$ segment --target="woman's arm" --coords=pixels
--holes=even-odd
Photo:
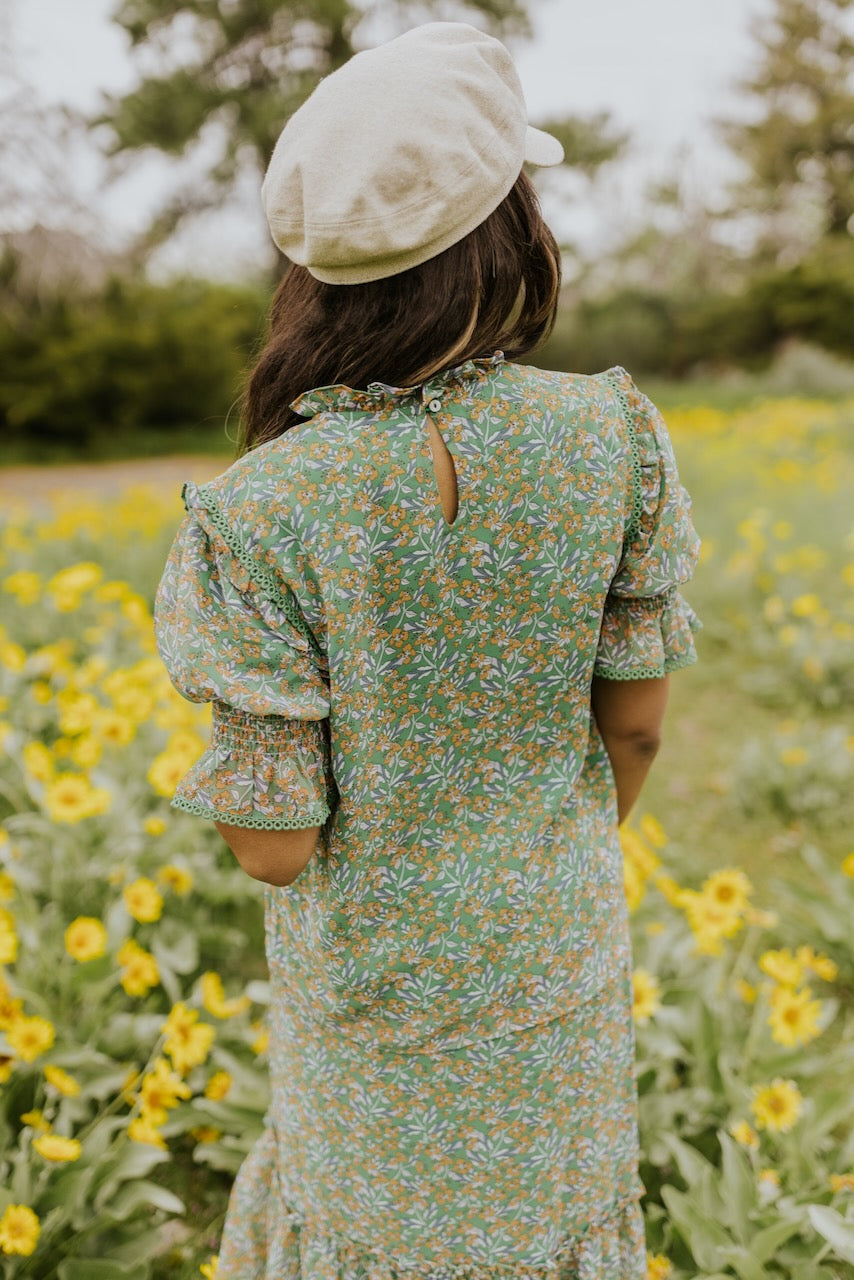
[[[242,868],[250,877],[275,886],[285,886],[291,884],[303,870],[315,852],[321,827],[317,825],[307,828],[285,829],[256,829],[224,824],[216,820],[215,826],[236,857]]]
[[[591,706],[612,765],[617,793],[618,822],[622,823],[630,813],[661,743],[661,728],[669,693],[669,675],[658,678],[619,681],[594,676],[591,688]]]

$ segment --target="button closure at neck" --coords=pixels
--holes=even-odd
[[[450,369],[432,374],[424,383],[405,387],[399,387],[379,382],[370,383],[367,390],[355,389],[343,384],[333,384],[304,392],[288,406],[302,417],[311,417],[325,410],[338,411],[352,409],[375,411],[384,407],[391,401],[415,401],[420,409],[438,413],[443,404],[442,395],[452,387],[481,382],[504,363],[504,353],[498,349],[492,357],[471,359]]]

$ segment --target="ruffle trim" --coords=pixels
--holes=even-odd
[[[643,514],[643,475],[640,461],[637,435],[633,413],[626,393],[615,375],[622,375],[625,379],[630,377],[621,366],[616,366],[611,370],[607,371],[606,376],[622,407],[629,435],[630,445],[630,463],[632,470],[632,509],[630,519],[625,531],[625,545],[632,543],[639,533],[641,518]]]
[[[321,825],[331,813],[336,799],[323,720],[290,719],[278,715],[255,716],[216,700],[212,705],[213,715],[211,744],[179,783],[171,801],[171,807],[214,821],[251,828],[292,829]]]
[[[703,622],[675,586],[658,596],[630,598],[611,594],[606,600],[593,674],[604,679],[627,680],[660,677],[699,661],[692,636],[703,629]]]
[[[243,1280],[250,1275],[258,1280],[646,1280],[647,1269],[644,1221],[638,1197],[615,1204],[579,1232],[567,1237],[554,1255],[538,1264],[512,1262],[432,1262],[416,1265],[386,1254],[379,1247],[339,1234],[283,1197],[277,1171],[275,1130],[267,1126],[240,1167],[231,1192],[220,1249],[216,1280]]]
[[[339,383],[312,389],[301,394],[288,406],[302,417],[311,417],[325,410],[336,412],[351,409],[375,411],[391,400],[417,399],[421,408],[454,385],[462,386],[469,382],[482,382],[495,370],[501,367],[505,360],[504,352],[497,350],[492,357],[471,359],[451,368],[434,373],[422,384],[400,387],[373,381],[366,390],[354,388]]]

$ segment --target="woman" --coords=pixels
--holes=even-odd
[[[638,1145],[629,933],[618,825],[631,809],[658,747],[670,672],[694,662],[698,619],[678,590],[692,575],[700,547],[663,419],[620,366],[590,377],[516,364],[552,331],[560,281],[559,254],[522,163],[558,163],[561,144],[528,126],[520,82],[504,45],[465,24],[430,23],[355,58],[325,79],[283,129],[262,193],[274,240],[290,259],[272,306],[270,337],[248,382],[241,456],[207,485],[184,484],[185,511],[156,596],[158,650],[182,695],[214,704],[212,745],[178,786],[173,805],[213,821],[245,870],[263,883],[269,979],[271,1100],[262,1132],[231,1188],[217,1280],[485,1277],[639,1280],[646,1275]]]

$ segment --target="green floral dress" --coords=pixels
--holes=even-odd
[[[594,376],[537,370],[494,353],[410,386],[322,387],[293,401],[304,422],[248,453],[207,484],[184,484],[185,510],[156,596],[158,650],[177,689],[191,701],[213,703],[212,744],[177,787],[173,805],[203,818],[266,828],[321,826],[316,853],[291,886],[264,886],[266,950],[271,983],[269,1062],[272,1094],[263,1131],[234,1180],[220,1248],[218,1280],[450,1280],[642,1280],[646,1273],[639,1162],[629,931],[613,772],[591,709],[591,678],[654,678],[697,661],[692,634],[702,625],[678,588],[692,577],[700,545],[662,416],[620,366]],[[453,525],[443,517],[426,426],[431,414],[454,458],[460,507]]]

